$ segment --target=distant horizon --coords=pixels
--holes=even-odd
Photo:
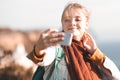
[[[103,40],[103,41],[98,39],[98,38],[96,38],[94,34],[92,34],[98,47],[99,47],[100,50],[109,57],[112,60],[115,62],[116,65],[119,67],[120,70],[120,62],[119,63],[120,55],[119,52],[120,52],[120,41],[114,41],[113,39],[112,41]],[[10,29],[10,28],[6,28],[6,29]],[[5,28],[2,28],[2,29],[5,29]],[[1,28],[0,28],[1,29]],[[38,30],[38,29],[37,30]],[[19,31],[19,30],[18,30]],[[22,30],[21,30],[22,31]],[[28,30],[29,31],[29,30]]]

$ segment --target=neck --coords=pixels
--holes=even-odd
[[[73,39],[79,41],[82,39],[83,34],[81,35],[73,36]]]

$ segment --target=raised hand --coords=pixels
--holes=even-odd
[[[96,44],[94,40],[90,34],[86,32],[85,32],[83,40],[83,44],[84,46],[90,54],[91,56],[97,48]]]
[[[64,39],[64,33],[60,32],[62,33],[58,33],[58,30],[56,29],[49,29],[45,31],[44,31],[41,33],[39,38],[35,46],[35,51],[37,51],[37,52],[41,50],[43,50],[50,46],[53,46],[58,45],[59,40],[60,41],[63,41]]]

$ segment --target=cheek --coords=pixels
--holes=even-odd
[[[87,26],[86,22],[81,22],[79,25],[80,29],[82,30],[86,30]]]
[[[67,29],[67,25],[63,24],[62,23],[62,28],[65,32]]]
[[[62,26],[62,30],[65,30],[65,26],[63,24]]]
[[[86,29],[86,24],[82,23],[81,23],[77,25],[78,28],[74,31],[74,35],[80,35],[84,33]]]
[[[83,21],[82,23],[81,21],[81,26],[85,28],[88,26],[88,22],[87,21]]]

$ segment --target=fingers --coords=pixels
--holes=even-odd
[[[86,48],[90,50],[92,48],[87,44],[88,40],[88,38],[85,42],[84,40],[84,43],[83,43]]]
[[[44,39],[45,37],[46,42],[49,43],[53,43],[58,42],[64,40],[64,33],[60,32],[62,33],[58,33],[58,30],[54,29],[50,29],[46,31],[45,31],[43,35],[42,35]]]
[[[57,32],[59,31],[56,29],[49,29],[43,32],[48,34],[50,33]]]
[[[48,34],[48,36],[46,36],[45,43],[47,43],[48,46],[51,46],[59,44],[57,43],[64,40],[64,33],[55,33],[57,32]]]
[[[84,36],[85,37],[83,41],[83,44],[85,48],[86,48],[88,52],[92,54],[93,52],[94,54],[94,50],[95,51],[97,47],[95,42],[91,35],[87,33],[85,33]]]
[[[64,40],[64,33],[62,32],[58,32],[58,30],[56,29],[49,29],[41,33],[40,37],[37,43],[38,45],[39,43],[39,47],[42,49],[44,49],[50,46],[58,45],[58,41],[59,42]]]
[[[95,46],[93,47],[96,48],[97,46],[94,39],[93,38],[89,33],[87,33],[89,37],[88,38],[90,41],[91,39],[91,45]]]
[[[49,29],[45,30],[42,34],[41,32],[41,36],[43,39],[47,37],[48,36],[50,36],[48,35],[55,32],[59,32],[58,31],[57,29]]]

